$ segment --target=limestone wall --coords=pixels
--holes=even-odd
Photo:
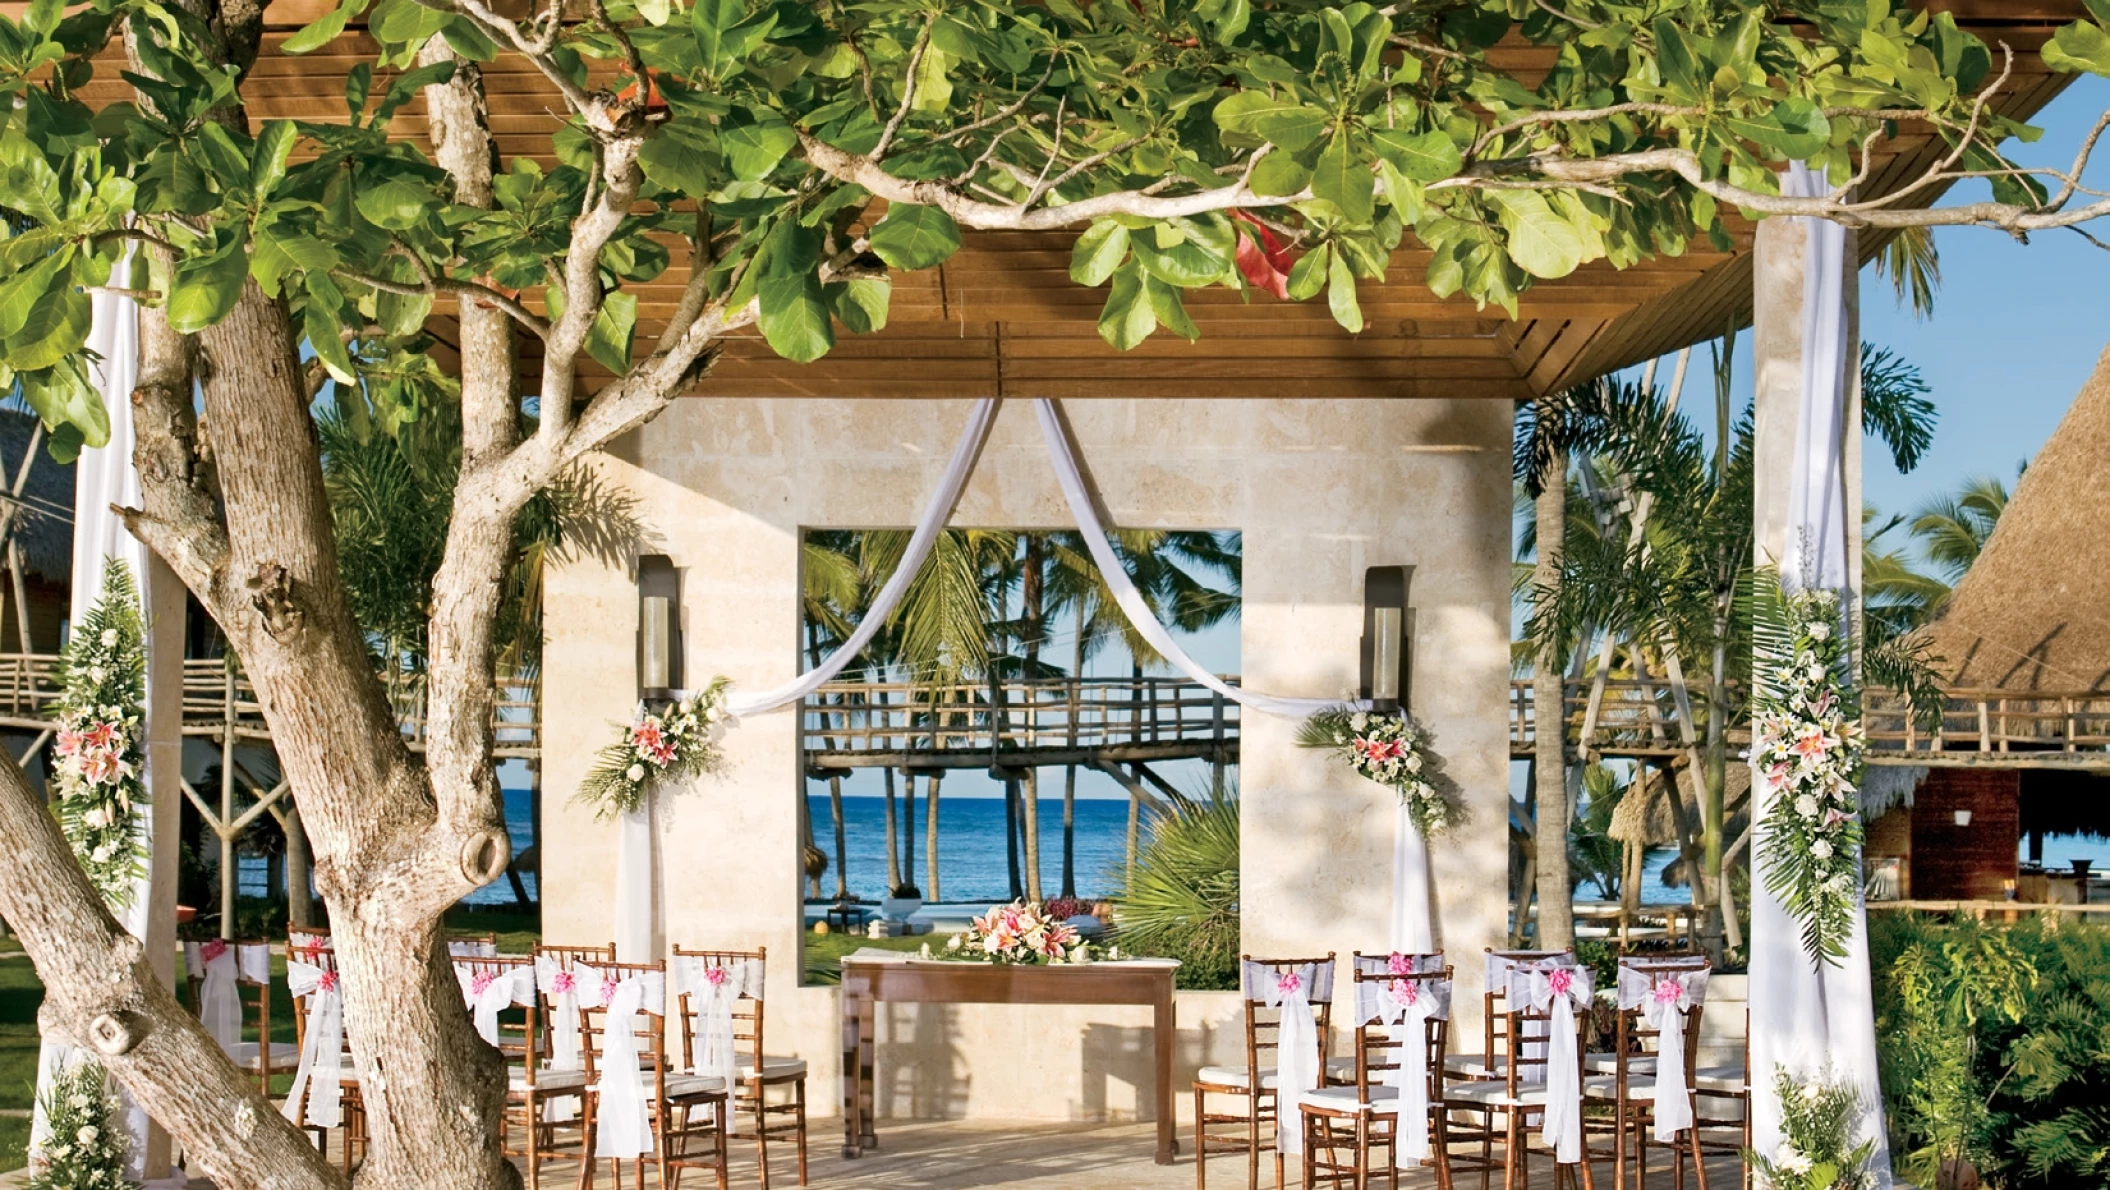
[[[1354,686],[1365,566],[1415,564],[1412,702],[1470,801],[1470,823],[1433,847],[1444,941],[1459,968],[1461,1025],[1476,1037],[1481,948],[1498,943],[1505,923],[1510,407],[1496,401],[1076,401],[1066,407],[1105,505],[1119,525],[1244,531],[1243,679],[1249,687],[1289,695],[1339,697]],[[722,672],[750,690],[782,682],[798,668],[798,542],[801,528],[909,526],[920,512],[966,419],[964,401],[685,400],[598,460],[607,479],[634,494],[652,541],[680,567],[688,681]],[[694,947],[766,944],[771,954],[770,1049],[810,1060],[814,1111],[834,1111],[839,1039],[834,989],[799,989],[798,748],[792,711],[751,718],[729,736],[730,770],[676,797],[662,826],[666,941]],[[1294,723],[1254,713],[1243,717],[1242,767],[1245,948],[1259,955],[1387,948],[1392,812],[1385,793],[1293,745]],[[1066,1119],[1129,1114],[1148,1102],[1148,1010],[1111,1008],[883,1007],[880,1108],[884,1114]],[[543,885],[545,934],[553,941],[603,941],[611,935],[615,831],[567,799],[634,695],[635,586],[627,573],[588,562],[553,570],[546,585]],[[1070,527],[1029,406],[1007,406],[953,523],[1024,528]],[[1182,1064],[1231,1055],[1241,1045],[1232,996],[1182,996]]]

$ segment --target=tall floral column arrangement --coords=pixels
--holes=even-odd
[[[1462,816],[1453,786],[1443,775],[1441,759],[1431,749],[1428,731],[1403,713],[1366,710],[1355,706],[1337,706],[1314,712],[1300,725],[1298,745],[1330,752],[1363,777],[1393,790],[1398,800],[1395,826],[1392,949],[1419,954],[1437,949],[1436,922],[1431,900],[1428,851],[1428,839],[1453,827]]]

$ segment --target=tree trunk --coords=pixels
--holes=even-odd
[[[1073,764],[1066,766],[1062,822],[1063,837],[1062,846],[1062,896],[1072,898],[1077,896],[1075,877],[1075,823],[1077,767]]]
[[[822,855],[817,845],[811,815],[810,799],[805,789],[801,787],[798,797],[797,809],[801,842],[801,869],[805,873],[807,886],[806,897],[810,900],[818,900],[821,896],[821,871],[811,865],[812,858]]]
[[[943,770],[931,772],[927,781],[925,838],[926,844],[926,871],[925,888],[929,902],[938,902],[942,899],[939,864],[940,794]]]
[[[1139,846],[1141,803],[1139,781],[1128,788],[1129,802],[1125,836],[1124,889],[1133,889]]]
[[[1037,775],[1037,769],[1026,769],[1022,785],[1022,809],[1021,821],[1027,900],[1035,902],[1042,900]]]
[[[1708,691],[1709,716],[1705,752],[1705,769],[1700,787],[1702,865],[1695,883],[1706,890],[1700,933],[1703,949],[1718,964],[1724,960],[1724,947],[1721,890],[1726,886],[1723,874],[1724,836],[1724,805],[1728,745],[1726,727],[1727,712],[1727,596],[1718,605]]]
[[[887,878],[886,893],[890,896],[902,883],[899,859],[900,853],[898,842],[897,807],[894,769],[885,766],[882,770],[884,786],[885,840],[887,854]]]
[[[847,881],[846,846],[846,827],[840,775],[831,774],[828,780],[833,827],[836,876],[836,900],[847,900],[849,893]]]
[[[916,864],[916,797],[917,777],[913,771],[904,769],[905,793],[903,804],[903,825],[901,843],[901,866],[904,883],[912,887],[917,887]]]
[[[313,926],[312,867],[309,846],[299,808],[288,798],[283,822],[286,838],[288,901],[288,922],[293,928]]]
[[[1020,856],[1018,823],[1019,813],[1019,795],[1016,775],[1007,771],[1002,778],[1005,786],[1005,827],[1007,862],[1010,896],[1014,901],[1024,897]]]
[[[1533,685],[1535,724],[1535,790],[1537,795],[1536,836],[1537,942],[1541,949],[1565,949],[1573,945],[1573,912],[1567,846],[1571,812],[1566,775],[1563,664],[1558,649],[1542,646],[1533,660]],[[1540,491],[1535,506],[1537,541],[1533,596],[1543,606],[1550,606],[1559,589],[1566,518],[1566,453],[1555,451],[1539,478]]]

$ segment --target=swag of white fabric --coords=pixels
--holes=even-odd
[[[634,973],[618,979],[580,963],[577,989],[582,1007],[603,1009],[601,1053],[598,1064],[595,1157],[600,1158],[636,1159],[655,1150],[648,1091],[641,1062],[640,1027],[650,1027],[640,1016],[664,1013],[665,977],[657,972]]]
[[[1704,1002],[1709,973],[1705,968],[1677,972],[1639,969],[1622,961],[1617,974],[1619,1008],[1639,1012],[1648,1027],[1658,1032],[1658,1053],[1654,1086],[1654,1136],[1659,1142],[1673,1143],[1678,1133],[1694,1125],[1690,1088],[1686,1076],[1685,1028],[1690,1013]]]
[[[1753,857],[1750,980],[1751,1038],[1749,1074],[1754,1148],[1761,1153],[1775,1153],[1783,1137],[1775,1071],[1782,1068],[1801,1078],[1839,1078],[1855,1087],[1866,1109],[1854,1129],[1854,1139],[1875,1145],[1867,1169],[1878,1190],[1887,1190],[1894,1183],[1879,1081],[1865,910],[1846,940],[1846,954],[1837,964],[1813,963],[1802,947],[1799,923],[1769,888],[1764,862],[1768,833],[1762,806],[1750,849]],[[1827,587],[1849,595],[1848,531],[1844,458],[1850,381],[1856,357],[1845,301],[1846,249],[1844,228],[1823,219],[1808,219],[1801,321],[1801,389],[1784,553],[1778,564],[1784,585]],[[1794,162],[1782,179],[1782,194],[1808,196],[1827,192],[1827,179]]]
[[[477,1032],[487,1043],[495,1047],[501,1044],[500,1017],[507,1008],[532,1003],[536,993],[535,970],[526,966],[500,966],[472,961],[456,961],[453,966]]]
[[[341,1096],[344,1073],[344,1035],[343,1002],[338,972],[331,966],[314,964],[289,955],[287,965],[289,991],[295,998],[307,997],[307,1022],[299,1064],[281,1110],[293,1122],[327,1129],[342,1126]]]
[[[1554,1148],[1556,1162],[1570,1165],[1581,1161],[1582,1107],[1576,1009],[1589,1006],[1591,995],[1591,977],[1589,969],[1570,964],[1540,962],[1514,965],[1511,970],[1508,997],[1511,1006],[1529,1005],[1533,1010],[1550,1013],[1542,1139]]]
[[[221,941],[185,942],[185,970],[200,978],[199,1009],[201,1024],[222,1048],[231,1053],[241,1043],[242,1011],[237,984],[244,980],[258,984],[268,984],[271,977],[269,945],[257,944],[237,946]]]
[[[582,1055],[580,1001],[575,973],[563,964],[548,956],[536,956],[534,972],[537,988],[550,1006],[549,1037],[550,1055],[546,1068],[552,1071],[579,1071],[582,1067]],[[561,1097],[544,1104],[544,1119],[548,1122],[568,1121],[576,1117],[577,1105],[570,1097]]]
[[[1330,1001],[1332,993],[1332,969],[1330,964],[1307,963],[1289,967],[1247,961],[1242,965],[1246,996],[1258,998],[1278,1014],[1277,1063],[1275,1073],[1277,1135],[1276,1149],[1287,1156],[1302,1153],[1300,1102],[1321,1083],[1320,1041],[1312,1003]]]
[[[1395,840],[1393,872],[1393,913],[1391,927],[1391,941],[1394,951],[1410,954],[1425,954],[1437,950],[1435,923],[1430,894],[1428,843],[1402,798],[1395,807]]]
[[[687,996],[687,1010],[692,1016],[695,1040],[687,1073],[720,1079],[729,1088],[738,1080],[740,1060],[736,1037],[735,1008],[744,995],[759,1000],[764,996],[765,964],[755,959],[709,960],[701,956],[677,956],[672,962],[669,973],[677,993]]]
[[[1410,977],[1442,969],[1442,955],[1400,953],[1388,957],[1363,956],[1357,967],[1362,974],[1390,974],[1398,977],[1381,983],[1358,979],[1358,1026],[1380,1023],[1386,1026],[1390,1068],[1381,1072],[1381,1083],[1396,1089],[1399,1105],[1398,1125],[1402,1157],[1417,1162],[1430,1154],[1428,1021],[1448,1020],[1453,988],[1450,978],[1414,978]]]

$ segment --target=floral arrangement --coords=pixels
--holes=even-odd
[[[1745,1159],[1772,1190],[1864,1190],[1875,1183],[1866,1167],[1876,1145],[1872,1139],[1853,1144],[1852,1138],[1865,1107],[1854,1088],[1824,1076],[1801,1081],[1784,1068],[1776,1068],[1776,1088],[1781,1107],[1781,1143],[1771,1157],[1746,1149]]]
[[[622,727],[622,738],[601,750],[596,764],[581,783],[577,796],[580,801],[596,806],[599,817],[610,818],[642,807],[646,797],[662,780],[715,771],[724,761],[720,742],[731,717],[726,705],[727,680],[720,676],[707,687],[656,712],[641,703],[631,722]]]
[[[143,781],[142,729],[145,688],[144,628],[134,579],[123,563],[112,559],[104,570],[103,589],[94,605],[74,629],[60,657],[52,808],[79,862],[106,902],[118,909],[128,906],[144,870],[146,842],[142,810],[148,801]]]
[[[34,1190],[118,1190],[131,1184],[127,1178],[129,1135],[116,1116],[116,1106],[100,1064],[83,1058],[57,1071],[43,1095],[41,1104],[47,1131],[41,1143],[34,1147],[29,1186]]]
[[[1761,852],[1767,887],[1802,926],[1804,946],[1814,961],[1835,964],[1846,954],[1846,941],[1857,919],[1862,829],[1857,790],[1864,744],[1858,702],[1845,679],[1852,661],[1844,631],[1838,594],[1817,588],[1789,592],[1765,582],[1777,595],[1760,601],[1758,683],[1754,708],[1752,760],[1764,807],[1765,842]]]
[[[987,913],[972,920],[969,931],[949,938],[944,958],[1014,964],[1052,964],[1089,962],[1091,947],[1074,928],[1043,908],[1042,903],[1021,901],[991,907]]]
[[[1331,751],[1350,763],[1358,774],[1395,790],[1425,838],[1442,832],[1458,821],[1458,808],[1444,789],[1426,730],[1402,714],[1375,713],[1344,706],[1318,711],[1304,722],[1297,740],[1301,746]]]

